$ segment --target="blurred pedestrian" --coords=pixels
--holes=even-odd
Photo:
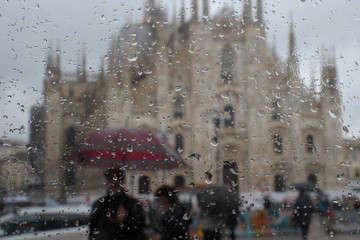
[[[189,227],[191,222],[190,213],[190,208],[180,203],[178,197],[177,191],[173,186],[164,185],[155,190],[155,207],[154,211],[151,215],[153,226],[156,233],[152,237],[153,240],[173,240],[178,239],[185,240],[189,239]]]
[[[143,229],[145,225],[145,215],[140,201],[128,195],[124,190],[125,180],[125,171],[118,166],[111,166],[105,172],[105,176],[107,184],[107,195],[99,199],[94,203],[91,214],[89,240],[95,240],[100,239],[104,240],[108,239],[115,240],[119,239],[124,240],[141,240],[146,239]]]
[[[293,211],[293,220],[300,230],[301,235],[303,240],[307,239],[310,226],[311,222],[312,215],[314,211],[314,210],[310,197],[305,193],[307,192],[303,189],[299,189],[299,195],[296,200],[295,203]]]
[[[237,224],[237,220],[236,217],[238,213],[239,202],[238,199],[237,192],[224,186],[210,186],[198,194],[198,203],[201,210],[200,213],[200,217],[203,222],[203,228],[204,240],[220,240],[227,226],[230,231],[230,236],[233,240],[235,237],[234,231]]]

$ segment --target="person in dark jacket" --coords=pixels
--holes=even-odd
[[[127,194],[124,189],[125,177],[125,171],[117,166],[113,166],[108,168],[105,174],[108,188],[106,196],[100,198],[94,203],[91,214],[90,223],[90,229],[89,240],[96,240],[100,239],[105,240],[115,240],[119,239],[124,240],[143,240],[147,238],[143,230],[145,223],[145,214],[141,202]]]
[[[158,188],[155,192],[155,208],[151,216],[154,229],[156,233],[152,237],[153,240],[173,240],[178,239],[185,240],[189,239],[189,226],[191,222],[190,213],[190,209],[179,202],[176,189],[171,186],[165,185]]]
[[[237,224],[237,216],[239,208],[239,204],[238,195],[237,191],[226,186],[208,186],[198,193],[197,197],[200,210],[200,218],[203,223],[202,231],[204,235],[204,240],[218,240],[222,239],[227,227],[230,231],[230,239],[235,239],[235,228]]]
[[[295,203],[293,211],[293,220],[300,230],[301,234],[303,240],[307,239],[310,226],[311,222],[312,215],[314,211],[314,209],[310,198],[306,193],[304,189],[300,189],[299,191],[299,195],[296,200]]]

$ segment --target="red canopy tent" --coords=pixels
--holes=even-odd
[[[116,165],[127,167],[128,169],[141,170],[173,169],[185,165],[179,153],[164,139],[160,138],[148,131],[139,129],[132,129],[124,128],[120,129],[106,128],[108,129],[96,130],[88,134],[79,140],[72,148],[68,157],[73,158],[82,164],[88,166],[106,167]]]

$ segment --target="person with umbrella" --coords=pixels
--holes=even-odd
[[[299,194],[295,202],[292,219],[299,229],[303,240],[307,239],[310,226],[311,222],[312,215],[314,211],[314,207],[313,206],[310,198],[306,193],[306,189],[304,188],[298,188]]]
[[[119,239],[126,240],[143,240],[147,238],[143,230],[145,223],[145,214],[141,202],[127,194],[124,189],[125,179],[125,171],[118,166],[111,166],[105,171],[105,175],[107,184],[107,195],[98,199],[94,204],[92,209],[90,221],[90,229],[89,240],[95,240],[100,239],[104,240],[109,239],[115,240]]]

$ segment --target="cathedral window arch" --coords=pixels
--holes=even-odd
[[[185,180],[184,176],[180,175],[176,175],[178,176],[175,176],[174,183],[175,187],[184,187],[185,185]]]
[[[173,102],[173,115],[175,119],[182,119],[183,117],[183,103],[181,99],[180,100],[180,96],[179,96],[175,98]]]
[[[277,153],[282,153],[283,149],[283,145],[282,136],[279,134],[274,134],[273,139],[274,147],[274,151]]]
[[[234,81],[233,68],[234,70],[235,60],[235,53],[233,49],[228,45],[227,45],[223,48],[222,52],[221,61],[221,76],[222,80],[226,83],[230,83]]]
[[[179,153],[183,151],[183,136],[180,134],[176,134],[175,139],[175,147],[176,149]]]
[[[276,99],[273,103],[273,109],[272,118],[275,120],[280,120],[281,116],[280,109],[281,104],[280,99]]]
[[[313,153],[314,148],[315,150],[314,145],[314,139],[312,135],[308,135],[306,138],[306,148],[307,152],[312,153]]]
[[[139,179],[139,193],[142,194],[146,194],[150,192],[150,178],[147,176],[141,176]]]
[[[283,175],[279,174],[278,173],[275,177],[274,182],[274,190],[277,192],[281,192],[285,191],[285,180]]]
[[[224,125],[225,128],[234,128],[235,119],[235,115],[234,112],[235,114],[234,108],[230,105],[226,105],[228,106],[225,106],[224,110],[225,114]]]

